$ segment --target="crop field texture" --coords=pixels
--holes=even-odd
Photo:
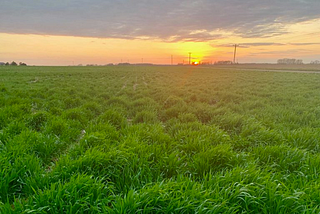
[[[0,67],[0,213],[184,213],[320,213],[320,74],[265,72],[200,67],[142,66],[111,66],[107,67]]]

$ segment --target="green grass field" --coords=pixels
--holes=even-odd
[[[201,67],[111,66],[107,67],[0,67],[0,213],[184,213],[320,213],[320,74],[265,72]]]

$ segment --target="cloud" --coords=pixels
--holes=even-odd
[[[260,42],[262,43],[259,42],[255,43],[239,43],[238,46],[242,48],[257,47],[275,46],[283,46],[287,45],[294,46],[299,46],[316,45],[320,45],[320,43],[281,43],[265,42],[266,43]],[[234,47],[235,44],[216,44],[214,43],[210,45],[213,47]]]
[[[289,49],[287,50],[282,50],[276,51],[278,50],[272,51],[263,51],[251,53],[247,56],[253,56],[270,55],[274,55],[286,57],[290,57],[288,58],[295,56],[297,53],[298,55],[305,54],[310,54],[314,52],[312,50],[304,49]]]
[[[187,0],[183,1],[177,0],[53,0],[0,0],[0,32],[9,33],[56,35],[63,35],[104,38],[114,38],[135,39],[143,37],[163,40],[168,42],[183,41],[208,41],[223,37],[223,33],[210,33],[213,32],[230,32],[243,37],[254,38],[264,38],[286,33],[286,24],[300,22],[320,18],[320,4],[318,0],[217,0]]]
[[[320,45],[320,43],[289,43],[290,45],[299,46],[313,45]]]
[[[185,31],[187,32],[182,32],[178,35],[172,36],[169,38],[165,40],[168,42],[177,42],[181,41],[186,42],[203,42],[210,41],[218,39],[224,38],[223,34],[213,34],[205,31],[197,32],[191,32]]]

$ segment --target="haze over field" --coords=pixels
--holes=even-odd
[[[135,63],[145,62],[161,64],[170,64],[172,54],[176,63],[181,63],[188,60],[188,52],[192,52],[193,60],[210,61],[231,60],[233,52],[232,45],[236,43],[240,45],[238,56],[239,62],[275,62],[279,58],[301,58],[307,63],[313,60],[320,59],[320,2],[316,0],[272,0],[268,1],[262,0],[188,0],[184,1],[172,0],[151,0],[130,1],[120,0],[114,1],[106,0],[69,0],[65,1],[33,0],[1,0],[0,5],[0,61],[23,61],[29,64],[42,65],[65,65],[94,63],[100,64],[126,62]]]

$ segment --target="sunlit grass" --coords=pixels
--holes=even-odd
[[[316,74],[280,73],[182,67],[113,67],[0,67],[0,213],[319,213],[320,130],[320,102],[318,98],[320,77]]]

